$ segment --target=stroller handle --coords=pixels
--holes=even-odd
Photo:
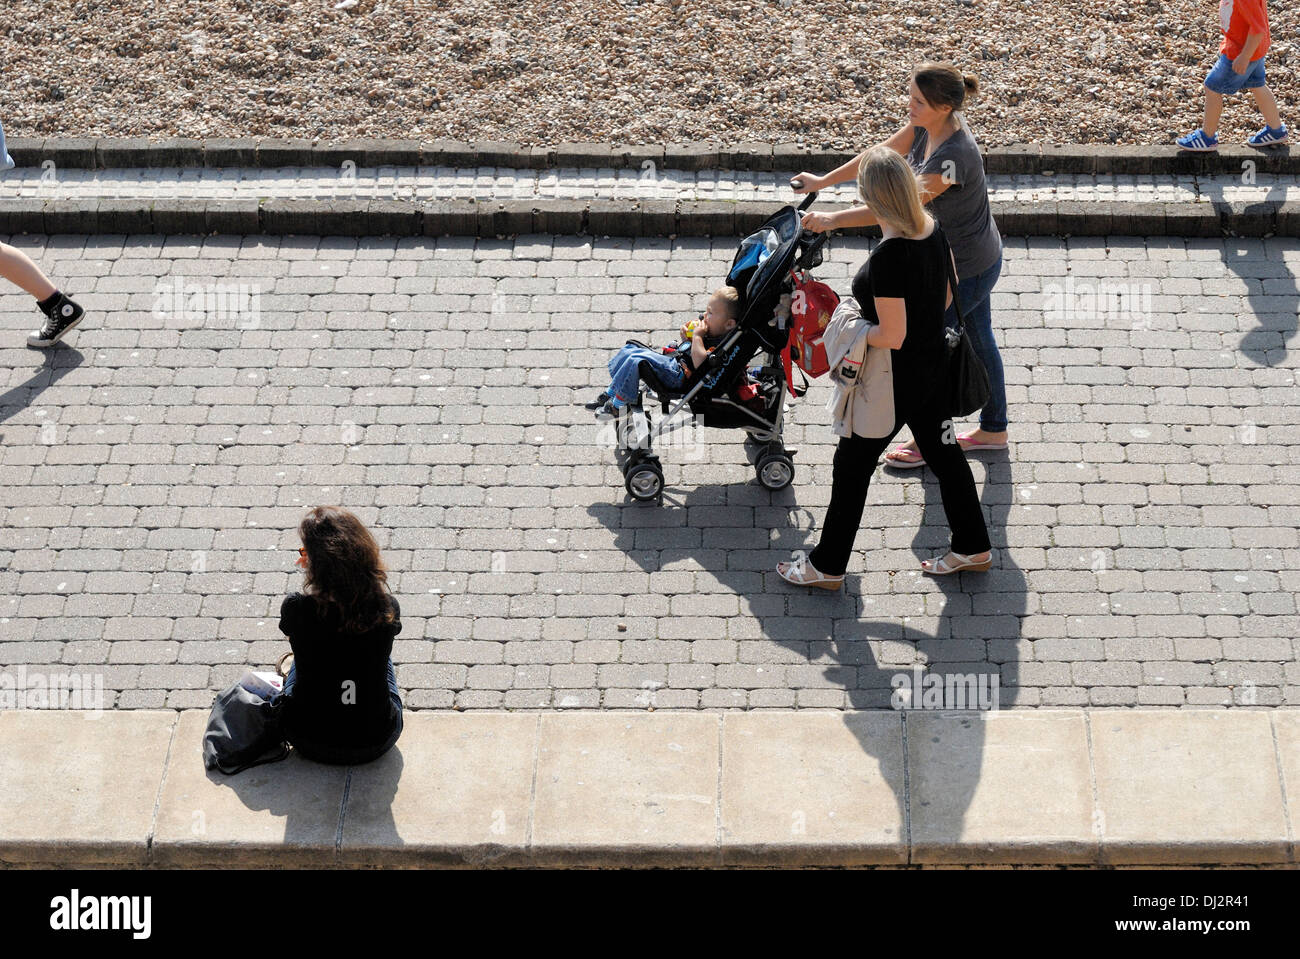
[[[821,249],[830,238],[830,231],[818,233],[805,249],[799,259],[798,267],[806,269],[812,265],[815,258]]]
[[[797,208],[799,212],[805,212],[815,201],[819,193],[815,191],[809,193],[801,204]],[[803,181],[796,178],[791,181],[791,185],[796,189],[802,188]]]

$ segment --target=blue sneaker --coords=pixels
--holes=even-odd
[[[1248,138],[1246,142],[1253,147],[1271,146],[1286,142],[1288,135],[1287,126],[1283,123],[1276,129],[1266,126]]]
[[[6,171],[15,168],[15,162],[7,152],[0,155],[0,172]]]
[[[1206,152],[1217,150],[1219,143],[1218,138],[1207,134],[1199,128],[1191,133],[1177,139],[1176,143],[1182,150],[1197,152]]]

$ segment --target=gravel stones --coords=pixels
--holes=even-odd
[[[1085,0],[981,2],[951,0],[812,0],[787,5],[779,0],[569,0],[523,5],[511,0],[460,0],[436,9],[415,0],[361,0],[350,9],[336,9],[334,0],[285,0],[271,5],[239,0],[197,5],[178,0],[132,0],[89,8],[77,0],[12,0],[0,7],[0,60],[11,65],[0,101],[0,115],[9,136],[163,137],[280,137],[328,140],[381,137],[554,145],[563,142],[654,143],[759,141],[851,149],[887,135],[906,121],[906,84],[911,68],[927,59],[949,60],[980,77],[985,91],[966,113],[982,143],[1166,143],[1200,123],[1203,78],[1218,48],[1217,11],[1202,0],[1133,3],[1104,8]],[[1259,126],[1254,104],[1236,97],[1224,114],[1224,132],[1231,141]],[[1275,25],[1268,65],[1282,76],[1295,65],[1295,34]],[[1300,106],[1293,84],[1276,85],[1284,117]]]

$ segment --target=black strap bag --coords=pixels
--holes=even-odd
[[[205,767],[209,770],[216,769],[225,774],[234,774],[252,766],[282,760],[288,756],[290,749],[283,739],[279,718],[282,701],[270,701],[237,683],[216,696],[202,742],[202,749]]]
[[[990,398],[990,385],[986,369],[974,349],[967,331],[958,293],[958,284],[947,239],[940,230],[945,268],[953,296],[953,303],[957,316],[957,326],[945,328],[948,361],[947,410],[952,417],[965,416],[983,408]]]

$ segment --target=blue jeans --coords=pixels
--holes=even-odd
[[[636,397],[639,391],[639,364],[645,360],[655,368],[655,372],[664,385],[671,388],[678,388],[686,381],[686,373],[681,363],[673,356],[651,349],[625,344],[608,363],[608,369],[611,376],[611,385],[607,391],[617,406],[627,405]]]
[[[1232,68],[1232,59],[1224,54],[1220,54],[1216,63],[1204,81],[1204,86],[1211,91],[1224,95],[1232,95],[1244,89],[1254,89],[1266,86],[1265,57],[1261,57],[1248,65],[1247,71],[1243,74],[1237,74]]]
[[[990,386],[990,396],[980,415],[980,427],[987,432],[1004,432],[1008,426],[1008,416],[1003,365],[995,340],[991,320],[991,293],[1000,276],[1003,261],[1000,255],[997,261],[982,273],[958,280],[958,294],[973,348],[987,370]],[[957,320],[956,309],[950,306],[945,319],[948,326],[955,327]]]

